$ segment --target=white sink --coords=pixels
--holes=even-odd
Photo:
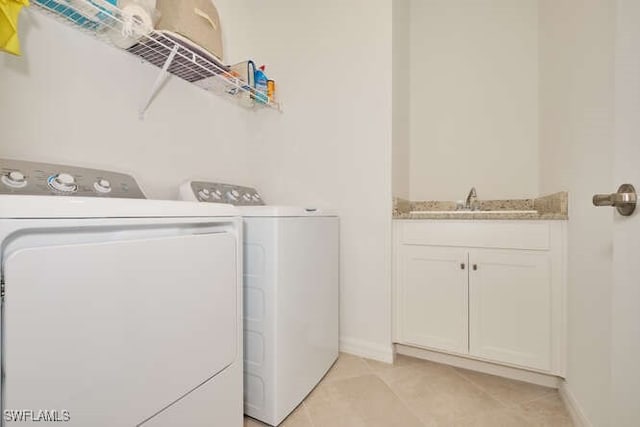
[[[535,210],[504,210],[482,211],[477,211],[461,210],[455,211],[410,211],[410,214],[418,214],[441,215],[447,215],[456,214],[460,215],[469,214],[503,214],[501,213],[510,214],[535,214],[539,213]]]

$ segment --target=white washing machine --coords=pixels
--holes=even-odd
[[[242,351],[241,220],[234,206],[146,200],[132,176],[102,171],[0,159],[1,365],[2,425],[44,425],[47,421],[75,427],[109,427],[242,426]]]
[[[245,345],[244,388],[245,414],[271,425],[278,425],[295,409],[323,377],[338,357],[339,347],[339,218],[334,213],[297,207],[265,206],[255,189],[237,186],[194,181],[182,185],[180,192],[182,199],[216,203],[236,204],[244,220],[244,339]]]

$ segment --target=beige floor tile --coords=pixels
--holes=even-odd
[[[366,426],[369,427],[425,427],[424,423],[423,423],[416,417],[407,412],[405,415],[399,416],[390,416],[366,421]],[[438,427],[434,425],[426,426],[427,427]]]
[[[343,394],[350,402],[355,412],[362,416],[371,426],[404,426],[409,427],[422,425],[416,417],[412,415],[408,408],[379,377],[373,375],[369,375],[342,382],[341,385],[341,390]]]
[[[280,427],[450,427],[454,426],[525,427],[568,427],[572,425],[563,403],[555,390],[483,374],[461,370],[444,365],[403,356],[398,357],[393,365],[386,364],[341,353],[340,358],[324,379],[295,411],[282,423]],[[263,427],[266,425],[246,417],[244,427]]]
[[[402,370],[402,372],[398,371],[392,377],[388,375],[383,379],[389,386],[401,399],[406,400],[419,397],[426,393],[431,392],[430,384],[433,377],[426,375],[410,375],[414,372]]]
[[[369,427],[366,421],[360,417],[354,414],[350,414],[339,417],[322,417],[317,419],[313,419],[313,423],[314,427]]]
[[[555,390],[554,389],[518,381],[508,379],[492,375],[461,369],[455,370],[464,377],[479,387],[500,402],[508,406],[512,406],[534,400],[551,393]]]
[[[316,421],[322,418],[340,418],[349,416],[353,414],[350,402],[343,398],[340,392],[340,388],[337,384],[343,381],[323,381],[316,387],[304,401],[305,406],[314,424],[318,424]]]
[[[364,422],[366,426],[387,426],[418,427],[422,425],[403,403],[381,379],[374,375],[370,374],[363,376],[321,384],[309,397],[305,403],[311,417],[314,426],[325,425],[331,425],[329,422],[340,419],[349,419],[357,425]]]
[[[380,375],[395,393],[403,399],[412,399],[433,391],[433,387],[437,386],[442,387],[446,387],[447,391],[452,391],[457,387],[463,390],[472,390],[479,392],[479,388],[456,373],[454,369],[445,365],[441,365],[425,361],[425,365],[415,366],[407,366],[398,368],[393,371]]]
[[[284,420],[280,427],[313,427],[313,425],[309,414],[303,402]]]
[[[387,370],[410,365],[419,364],[423,362],[423,360],[403,355],[396,355],[394,362],[391,364],[377,361],[369,359],[364,359],[374,373],[383,372]]]
[[[302,403],[278,426],[281,427],[313,427],[310,417],[306,409]],[[269,425],[261,422],[255,419],[245,416],[244,423],[244,427],[269,427]]]
[[[371,370],[367,364],[362,358],[344,353],[341,353],[338,359],[323,379],[323,382],[327,382],[355,377],[370,374]]]
[[[409,380],[413,378],[426,376],[426,377],[449,376],[456,375],[454,369],[448,366],[428,361],[415,361],[407,362],[397,365],[387,365],[387,368],[378,367],[372,369],[377,369],[375,373],[386,382],[390,384]]]
[[[244,427],[263,427],[267,426],[267,425],[256,420],[247,416],[245,416],[244,419]]]
[[[564,427],[574,426],[564,404],[558,392],[554,391],[538,399],[518,405],[519,412],[522,416],[527,418],[530,423],[535,426]]]
[[[391,388],[402,398],[412,411],[416,415],[426,424],[435,424],[445,426],[451,425],[454,421],[467,417],[476,417],[489,412],[505,409],[503,405],[466,379],[453,372],[451,375],[429,376],[419,376],[390,384]]]
[[[533,419],[529,420],[531,427],[573,427],[574,425],[569,417],[562,416],[553,417],[538,419]]]
[[[451,423],[450,427],[529,427],[533,425],[519,414],[509,409],[505,409],[503,410],[493,411],[478,415],[466,417],[456,420]]]

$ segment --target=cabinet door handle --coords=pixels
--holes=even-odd
[[[460,266],[461,270],[465,270],[466,266],[465,263],[461,263]]]
[[[473,270],[476,271],[478,270],[478,266],[477,264],[473,264]]]

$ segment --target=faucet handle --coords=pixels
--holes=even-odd
[[[477,208],[477,192],[475,187],[472,187],[468,194],[466,199],[465,201],[464,208],[468,210],[476,210]]]

